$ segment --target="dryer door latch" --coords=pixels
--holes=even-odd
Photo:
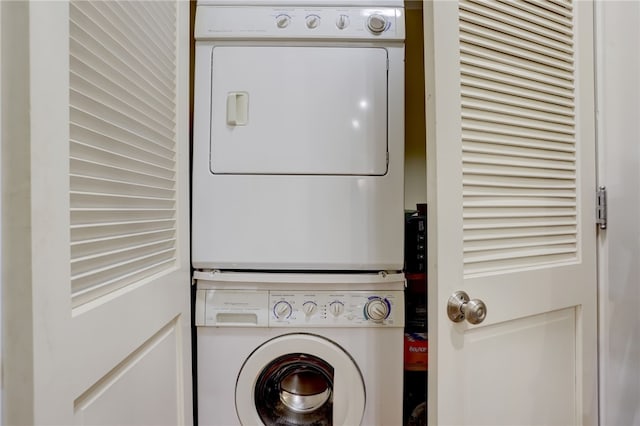
[[[246,92],[232,92],[227,95],[227,124],[231,126],[243,126],[247,124],[248,120],[248,110],[249,94]]]

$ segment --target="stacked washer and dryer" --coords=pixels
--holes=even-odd
[[[402,423],[404,295],[403,257],[404,105],[404,14],[402,1],[280,0],[243,3],[216,0],[198,2],[195,29],[196,48],[192,212],[192,258],[196,295],[198,420],[200,425],[394,425]]]

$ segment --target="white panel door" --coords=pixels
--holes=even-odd
[[[211,154],[211,172],[216,173],[239,174],[281,174],[384,175],[387,171],[387,85],[388,55],[386,49],[380,48],[215,46],[212,50]]]
[[[595,178],[592,3],[563,1],[507,2],[466,0],[458,2],[433,1],[425,4],[429,234],[429,335],[430,339],[429,418],[431,425],[564,425],[597,424],[596,345]],[[459,289],[486,303],[485,320],[475,326],[466,321],[455,323],[448,318],[447,301]],[[474,309],[465,307],[467,317]]]
[[[3,156],[10,165],[3,191],[3,205],[8,205],[2,228],[13,230],[3,238],[3,281],[14,306],[6,313],[7,344],[11,349],[4,360],[5,409],[4,424],[105,425],[175,425],[192,423],[189,293],[188,158],[188,86],[189,4],[181,1],[135,2],[2,2],[3,35],[13,42],[2,46],[3,118],[12,123],[3,135]]]

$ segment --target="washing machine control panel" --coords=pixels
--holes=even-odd
[[[298,291],[269,291],[269,326],[274,327],[301,326],[316,326],[370,327],[391,326],[402,327],[404,323],[404,295],[402,291],[383,291],[379,292],[359,291],[318,291],[314,292]]]
[[[399,290],[381,291],[323,291],[219,289],[196,290],[195,316],[196,326],[241,327],[404,327],[404,292]]]

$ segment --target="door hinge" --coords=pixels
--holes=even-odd
[[[597,191],[596,210],[596,223],[599,227],[599,229],[607,229],[607,201],[606,186],[600,186]]]

